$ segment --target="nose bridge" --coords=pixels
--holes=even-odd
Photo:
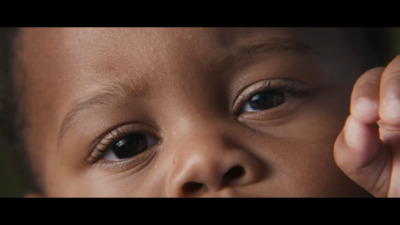
[[[181,121],[180,126],[175,130],[174,141],[177,153],[174,158],[174,163],[185,162],[185,166],[188,167],[196,164],[208,162],[209,166],[205,169],[211,170],[215,169],[215,165],[214,161],[218,160],[229,150],[229,138],[227,138],[220,121],[215,121],[204,115],[202,120],[200,115],[197,115],[197,118],[192,118],[188,121]]]
[[[177,123],[176,123],[174,135],[177,140],[173,142],[177,144],[181,157],[190,158],[192,163],[208,159],[212,161],[218,160],[222,156],[227,153],[232,146],[232,141],[229,135],[230,125],[225,119],[214,112],[205,110],[193,110],[182,115]]]

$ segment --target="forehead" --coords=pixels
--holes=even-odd
[[[126,46],[127,42],[132,47],[155,45],[164,43],[164,45],[179,41],[180,44],[185,45],[189,43],[201,45],[207,45],[216,43],[225,46],[236,44],[241,41],[253,42],[258,41],[263,38],[284,36],[289,36],[307,41],[307,39],[313,39],[312,43],[317,39],[321,38],[326,39],[341,29],[325,28],[42,28],[28,28],[22,30],[22,34],[28,39],[33,41],[37,47],[63,47],[81,46],[85,50],[89,48],[92,50],[103,48],[114,48],[120,46]],[[40,43],[45,43],[45,45],[40,45]],[[112,42],[112,46],[107,46],[111,44]]]
[[[20,37],[21,41],[20,55],[22,63],[28,72],[21,83],[29,86],[29,90],[35,98],[40,97],[52,96],[51,106],[55,107],[56,103],[54,97],[65,95],[71,99],[76,99],[84,93],[95,92],[107,85],[110,79],[124,79],[128,77],[136,80],[141,79],[156,81],[163,79],[169,79],[165,75],[171,75],[175,74],[177,79],[183,79],[185,76],[177,76],[181,72],[206,70],[214,65],[225,66],[221,61],[239,49],[274,42],[274,46],[284,47],[293,46],[299,43],[303,46],[308,46],[316,52],[326,56],[347,62],[343,55],[350,48],[343,45],[345,39],[343,33],[340,29],[324,28],[42,28],[28,28],[22,30]]]
[[[116,49],[123,46],[124,49],[134,48],[138,50],[145,48],[148,50],[153,50],[157,47],[162,47],[166,48],[170,47],[209,46],[213,46],[218,45],[222,47],[245,43],[249,44],[269,38],[280,37],[289,37],[306,42],[317,44],[323,40],[327,40],[335,33],[341,29],[329,28],[325,29],[319,28],[46,28],[42,29],[38,28],[28,28],[21,31],[24,40],[28,40],[34,43],[31,47],[41,48],[43,50],[47,50],[65,48],[75,48],[79,47],[81,53],[87,54],[89,52],[104,51]],[[334,37],[332,40],[338,37]]]
[[[350,48],[342,47],[345,39],[343,33],[340,29],[324,28],[42,28],[27,28],[22,30],[20,37],[21,49],[20,54],[22,63],[28,72],[21,83],[29,86],[29,90],[35,98],[40,97],[52,96],[51,106],[55,107],[54,96],[60,96],[65,95],[71,99],[77,98],[84,93],[94,92],[103,87],[112,79],[124,79],[128,77],[138,79],[153,80],[167,79],[165,75],[177,74],[181,71],[206,70],[215,64],[223,66],[220,62],[230,54],[242,47],[257,46],[263,43],[278,42],[280,47],[284,46],[288,43],[301,43],[326,56],[347,62],[343,55]],[[183,79],[183,75],[176,78]]]
[[[171,64],[171,60],[187,59],[206,60],[212,60],[221,55],[226,54],[227,50],[236,46],[256,45],[267,40],[283,38],[294,40],[305,43],[319,51],[333,53],[339,49],[331,43],[341,42],[333,33],[338,33],[336,29],[288,28],[46,28],[42,29],[36,28],[22,29],[21,35],[23,54],[25,58],[25,64],[35,65],[36,69],[45,68],[49,70],[56,65],[63,71],[67,69],[73,74],[79,74],[84,71],[86,75],[95,72],[126,67],[126,59],[130,60],[130,66],[136,66],[138,70],[142,65],[158,65],[164,63]],[[113,64],[112,68],[108,65]]]

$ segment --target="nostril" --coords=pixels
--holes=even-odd
[[[241,166],[234,166],[224,174],[224,177],[223,177],[225,181],[230,181],[235,180],[241,177],[245,172],[244,168]]]
[[[202,189],[203,185],[202,183],[194,182],[189,182],[185,184],[184,184],[183,188],[183,192],[186,194],[189,194],[197,192],[201,189]]]
[[[222,178],[221,183],[212,183],[211,180],[207,180],[205,183],[199,182],[190,181],[185,183],[182,188],[182,194],[185,196],[194,196],[200,194],[205,187],[211,190],[215,191],[224,186],[226,186],[235,185],[245,173],[245,169],[241,166],[233,166],[224,174]]]

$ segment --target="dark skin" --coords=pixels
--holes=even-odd
[[[370,194],[347,176],[349,160],[347,142],[338,136],[349,113],[349,97],[357,77],[365,71],[365,66],[341,31],[334,29],[291,29],[287,28],[251,29],[175,28],[80,28],[42,29],[33,28],[20,30],[18,56],[21,70],[17,70],[17,87],[21,92],[21,103],[27,124],[24,133],[33,168],[45,196],[87,196],[228,197],[369,196]],[[334,154],[339,163],[341,170],[335,163]],[[382,70],[374,72],[381,76]],[[368,118],[368,123],[376,119]],[[359,96],[365,95],[361,90]]]

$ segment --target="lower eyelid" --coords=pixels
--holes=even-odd
[[[148,165],[152,160],[155,156],[157,152],[157,148],[152,147],[134,157],[127,159],[116,161],[100,160],[99,159],[97,163],[93,164],[100,168],[109,171],[120,172],[124,171],[129,170],[133,173],[138,171],[142,169]]]
[[[283,104],[275,108],[273,108],[267,111],[265,111],[267,110],[250,112],[241,114],[237,118],[238,121],[245,124],[251,124],[251,126],[263,126],[263,127],[267,126],[271,126],[282,125],[282,123],[286,120],[282,120],[292,114],[293,114],[294,110],[298,104],[283,103]]]

